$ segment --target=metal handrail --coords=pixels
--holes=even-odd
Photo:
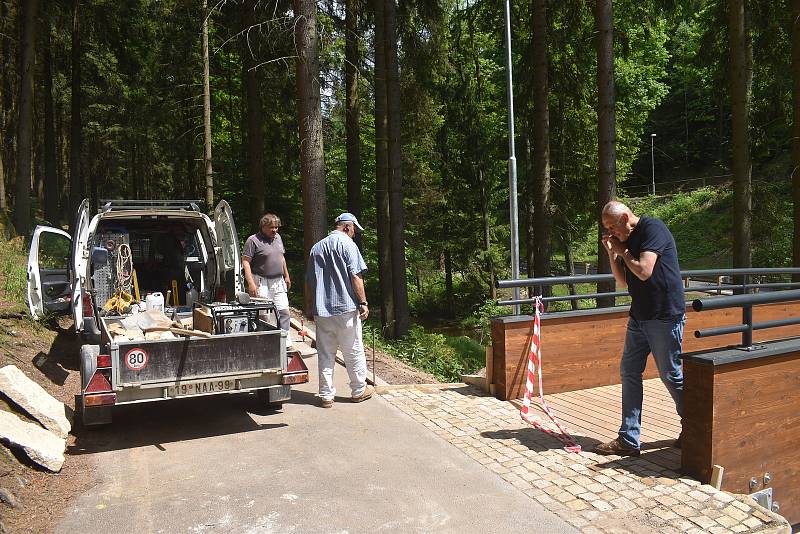
[[[693,270],[681,271],[681,278],[685,280],[700,277],[712,277],[717,278],[723,276],[742,277],[742,283],[722,284],[707,286],[684,286],[684,292],[735,290],[745,293],[753,289],[785,287],[800,287],[800,283],[788,282],[764,282],[750,283],[750,276],[779,275],[800,275],[800,268],[792,267],[790,268],[736,268]],[[558,285],[571,285],[583,283],[598,283],[614,281],[614,276],[610,274],[557,276],[510,280],[500,280],[495,283],[497,288],[515,288],[540,286],[547,287]],[[544,303],[608,297],[629,296],[627,291],[608,292],[546,297],[541,298]],[[511,305],[530,304],[534,302],[535,298],[526,299],[498,300],[497,305]]]
[[[791,318],[768,321],[760,323],[753,323],[752,309],[754,305],[770,303],[786,302],[800,300],[800,290],[789,290],[767,293],[738,295],[708,299],[695,299],[692,303],[693,309],[698,312],[706,310],[712,310],[737,307],[742,306],[742,324],[694,331],[694,336],[698,338],[742,332],[742,347],[749,350],[753,349],[752,336],[752,331],[770,328],[800,324],[800,318]]]

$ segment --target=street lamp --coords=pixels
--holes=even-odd
[[[654,140],[657,134],[652,132],[650,136],[651,140],[651,159],[652,181],[652,186],[653,196],[656,192],[655,187],[655,181],[654,158]]]

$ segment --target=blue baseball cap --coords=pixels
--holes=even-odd
[[[359,223],[357,219],[353,214],[348,212],[345,212],[336,217],[335,222],[338,224],[344,222],[352,222],[359,231],[364,231],[363,227]]]

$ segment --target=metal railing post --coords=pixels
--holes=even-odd
[[[743,305],[742,310],[742,321],[747,327],[742,333],[742,346],[745,348],[751,348],[753,344],[752,340],[753,338],[753,320],[752,305]]]

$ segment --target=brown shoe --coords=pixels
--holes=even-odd
[[[334,399],[325,399],[323,398],[321,402],[321,406],[324,408],[332,408],[334,403]]]
[[[373,394],[374,390],[371,386],[366,386],[362,394],[361,395],[352,397],[352,402],[362,402],[371,398]]]
[[[603,455],[632,456],[640,456],[640,450],[629,446],[618,438],[608,442],[597,445],[592,451],[598,454]]]

